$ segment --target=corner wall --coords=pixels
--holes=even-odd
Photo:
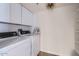
[[[40,12],[35,14],[36,16],[39,20],[40,27],[41,33],[41,38],[40,43],[41,51],[42,51],[58,55],[66,56],[64,55],[68,56],[66,55],[72,55],[72,51],[74,50],[74,41],[75,43],[74,36],[74,25],[75,15],[75,11],[76,7],[74,6],[65,6],[67,7],[62,7],[51,10],[48,10]]]

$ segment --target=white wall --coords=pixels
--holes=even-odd
[[[73,50],[74,50],[74,40],[75,42],[74,37],[74,27],[75,13],[74,14],[76,7],[74,6],[65,6],[67,7],[62,7],[51,10],[48,10],[40,12],[35,14],[36,16],[39,20],[41,33],[41,42],[40,40],[41,51],[42,51],[54,54],[61,55],[71,55]]]

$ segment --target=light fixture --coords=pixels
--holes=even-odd
[[[54,8],[54,3],[47,3],[47,8],[50,9]]]

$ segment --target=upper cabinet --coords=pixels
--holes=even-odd
[[[9,22],[10,18],[10,4],[4,3],[0,3],[0,22]]]
[[[21,5],[18,3],[11,3],[10,6],[10,15],[11,17],[10,22],[12,23],[21,24]]]
[[[33,16],[31,12],[26,9],[27,8],[22,7],[22,24],[27,25],[31,25],[32,27],[33,23]]]
[[[1,3],[0,6],[0,22],[6,22],[10,23],[19,24],[27,25],[34,26],[34,17],[32,13],[27,9],[20,4],[18,3],[9,3],[11,4],[7,3]]]

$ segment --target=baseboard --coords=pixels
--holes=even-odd
[[[39,51],[45,52],[50,54],[54,54],[60,56],[61,56],[61,55],[55,52],[53,52],[45,50],[41,50]]]
[[[41,51],[40,51],[37,56],[59,56],[57,55],[53,54]]]

